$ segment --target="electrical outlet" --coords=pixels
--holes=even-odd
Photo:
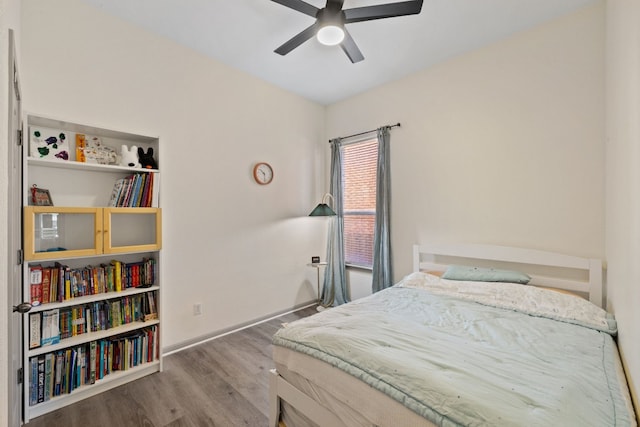
[[[202,303],[195,303],[193,306],[193,315],[196,316],[202,315]]]

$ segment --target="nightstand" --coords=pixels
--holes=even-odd
[[[327,262],[320,262],[318,263],[311,263],[307,264],[307,266],[316,268],[317,272],[317,301],[319,308],[321,305],[320,282],[320,268],[327,265]]]

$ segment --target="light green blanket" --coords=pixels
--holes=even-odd
[[[615,370],[616,350],[614,340],[603,325],[610,324],[610,334],[615,334],[615,321],[595,319],[595,329],[583,325],[584,320],[562,319],[562,313],[536,314],[534,308],[495,308],[484,289],[481,303],[474,301],[473,292],[455,291],[466,295],[451,296],[441,282],[431,290],[429,284],[407,282],[356,301],[289,324],[275,334],[273,342],[320,359],[366,382],[437,425],[446,426],[624,426],[636,425],[625,405],[622,390],[626,390],[626,384],[619,384]],[[532,305],[544,305],[537,296]]]

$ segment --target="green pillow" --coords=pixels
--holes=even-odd
[[[512,283],[527,284],[532,278],[526,274],[517,271],[505,270],[501,270],[490,268],[473,267],[457,265],[450,265],[442,276],[443,279],[472,281],[493,282],[507,282]]]

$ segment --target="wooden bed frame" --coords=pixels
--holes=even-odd
[[[603,308],[603,265],[601,260],[574,256],[539,250],[487,245],[452,244],[413,245],[413,271],[445,271],[448,266],[454,263],[472,265],[473,260],[477,260],[484,266],[489,266],[493,263],[498,263],[497,268],[510,268],[504,266],[513,265],[511,268],[529,274],[532,278],[530,284],[575,292],[585,295],[595,305]],[[269,427],[283,426],[279,422],[281,400],[284,400],[317,424],[321,426],[340,426],[344,425],[337,416],[285,380],[272,368],[270,378],[270,404]],[[580,278],[576,279],[553,273],[567,270],[578,271]]]

